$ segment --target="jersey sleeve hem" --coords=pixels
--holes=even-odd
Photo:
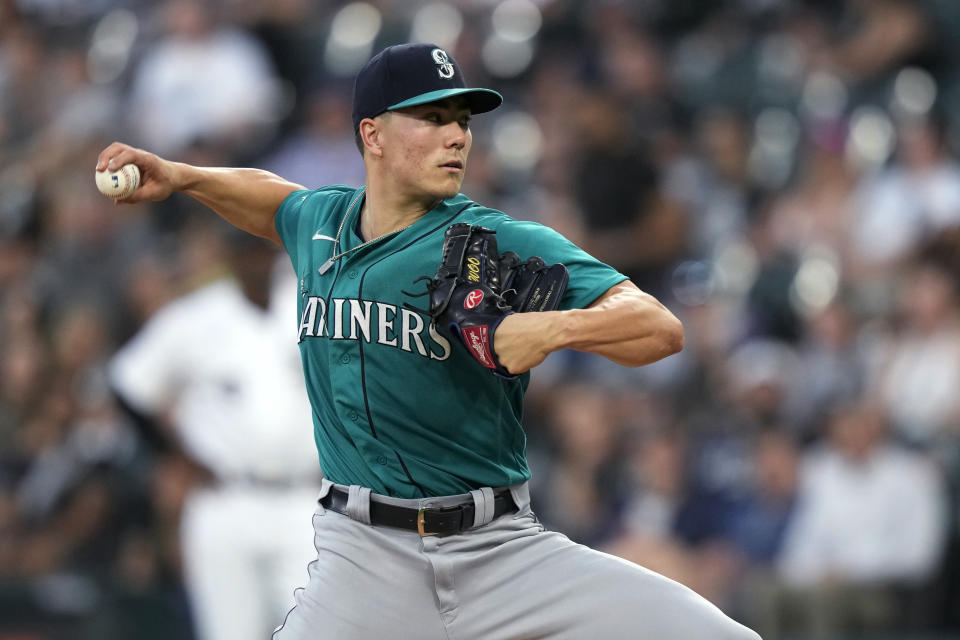
[[[273,224],[284,250],[290,253],[290,247],[288,246],[287,231],[284,227],[284,216],[293,215],[292,209],[295,207],[295,199],[299,197],[301,202],[313,191],[305,189],[299,189],[293,191],[285,197],[274,213]]]
[[[613,287],[619,284],[630,280],[628,276],[619,273],[609,278],[609,284],[598,293],[588,302],[583,305],[582,308],[587,308],[592,305],[604,295]],[[598,290],[603,287],[604,283],[600,283]],[[590,296],[585,296],[582,297],[585,299]]]

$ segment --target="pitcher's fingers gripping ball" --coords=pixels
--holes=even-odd
[[[523,262],[513,251],[499,255],[495,231],[466,223],[456,223],[446,229],[441,264],[433,278],[425,277],[430,297],[429,314],[436,325],[445,327],[455,334],[479,363],[501,377],[515,377],[498,361],[494,345],[494,333],[503,318],[515,312],[557,310],[568,281],[568,271],[562,264],[546,265],[540,257],[532,257]]]
[[[140,171],[137,165],[129,163],[124,165],[114,172],[107,170],[95,172],[95,179],[98,190],[105,195],[116,200],[127,198],[140,186]]]

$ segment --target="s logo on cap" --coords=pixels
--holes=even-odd
[[[447,53],[441,49],[437,48],[432,50],[431,54],[438,67],[438,73],[441,78],[446,79],[452,78],[454,74],[454,68],[450,61]]]

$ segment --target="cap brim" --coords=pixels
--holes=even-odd
[[[473,114],[489,112],[501,105],[503,100],[502,95],[495,91],[481,88],[454,88],[432,91],[418,95],[388,107],[387,111],[425,104],[457,96],[465,97]]]

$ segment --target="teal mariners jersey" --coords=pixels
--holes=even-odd
[[[291,193],[277,211],[274,222],[299,278],[299,344],[313,416],[316,445],[323,474],[335,483],[366,486],[378,493],[407,498],[463,493],[484,486],[507,486],[529,479],[521,417],[529,372],[512,381],[499,378],[481,366],[446,330],[432,326],[427,315],[407,306],[427,307],[427,298],[408,295],[425,291],[424,283],[413,284],[418,277],[434,275],[440,263],[445,229],[458,221],[495,229],[500,253],[510,249],[523,258],[538,255],[549,264],[559,262],[567,266],[571,277],[560,308],[584,308],[626,277],[595,259],[546,226],[518,220],[475,203],[462,194],[444,201],[409,227],[365,244],[357,232],[363,189],[335,186]]]

